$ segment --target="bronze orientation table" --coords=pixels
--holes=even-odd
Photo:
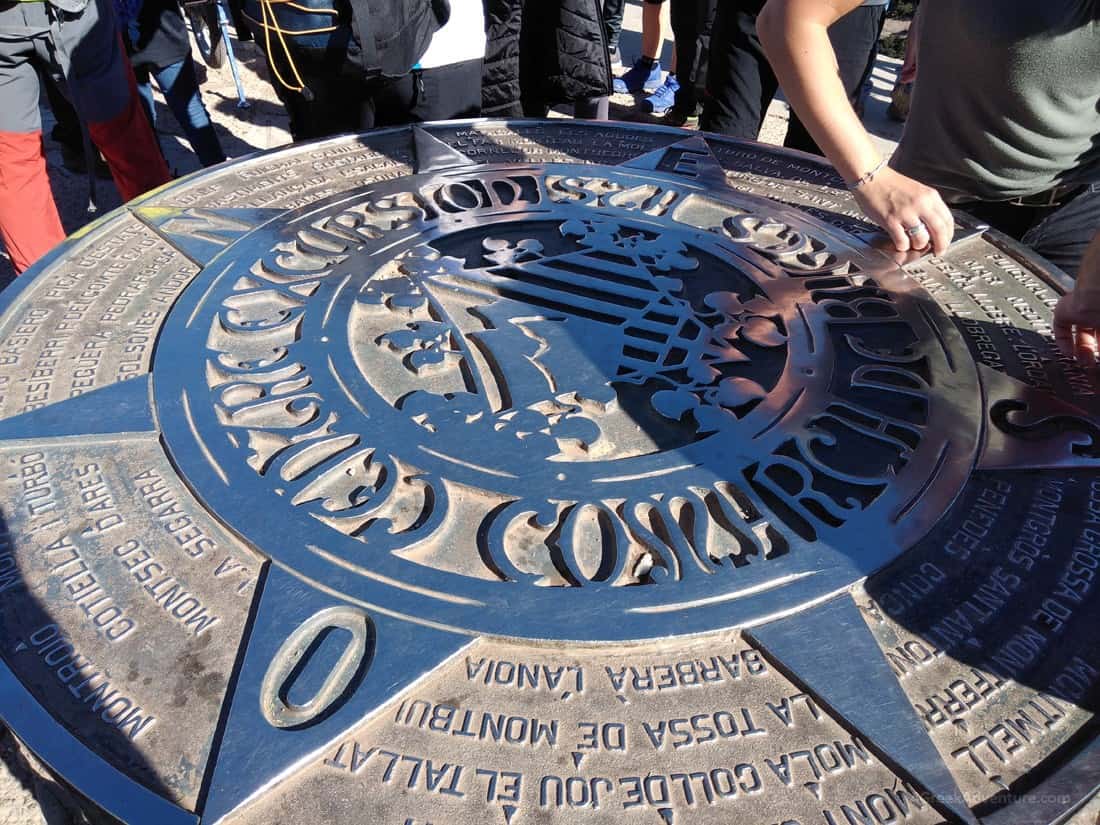
[[[558,120],[427,124],[291,147],[202,171],[129,204],[71,238],[0,297],[0,718],[83,797],[130,824],[363,822],[372,825],[849,825],[946,822],[1049,825],[1071,814],[1100,783],[1100,412],[1096,376],[1056,352],[1049,319],[1068,279],[1005,238],[962,219],[948,253],[896,262],[881,251],[842,183],[821,161],[775,148],[662,127]]]

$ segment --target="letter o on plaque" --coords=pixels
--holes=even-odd
[[[351,607],[332,607],[319,612],[305,621],[289,636],[276,653],[263,680],[260,693],[261,710],[266,720],[275,727],[284,728],[296,727],[312,721],[324,713],[343,696],[365,663],[369,664],[376,643],[373,624],[365,612]],[[286,694],[306,655],[325,632],[331,629],[348,631],[350,637],[339,659],[313,697],[303,704],[291,703]]]

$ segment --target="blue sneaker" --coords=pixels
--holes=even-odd
[[[660,115],[664,114],[673,108],[680,86],[674,75],[670,72],[661,86],[642,102],[640,109],[644,112]]]
[[[643,91],[652,92],[661,84],[662,68],[659,60],[652,61],[643,57],[637,59],[631,68],[620,77],[614,79],[613,86],[614,92],[618,94],[629,93],[635,93]]]

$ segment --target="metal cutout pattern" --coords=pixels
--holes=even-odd
[[[685,187],[677,179],[612,172],[596,178],[575,166],[505,166],[403,179],[253,233],[233,265],[208,268],[174,309],[164,328],[189,363],[164,353],[153,368],[158,411],[170,454],[208,507],[224,514],[245,489],[251,504],[228,519],[257,546],[273,548],[292,535],[284,564],[343,593],[400,610],[468,630],[543,638],[633,638],[667,635],[670,620],[684,633],[751,620],[825,596],[889,561],[934,521],[959,490],[977,447],[979,419],[973,364],[953,356],[963,345],[934,305],[908,288],[891,265],[798,216],[748,199]],[[590,599],[621,614],[613,634],[586,619]],[[400,583],[392,595],[377,586],[380,579]]]
[[[0,460],[6,469],[0,538],[0,716],[83,793],[135,823],[170,817],[216,823],[328,821],[648,823],[1053,822],[1091,791],[1100,666],[1094,574],[1100,567],[1096,380],[1055,353],[1048,324],[1062,276],[995,234],[964,223],[947,254],[895,261],[880,252],[830,169],[780,150],[655,127],[569,122],[434,124],[295,147],[182,181],[111,216],[57,252],[0,299]],[[50,743],[50,724],[92,758],[86,771]]]

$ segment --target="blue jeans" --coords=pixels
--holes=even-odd
[[[202,100],[192,58],[188,55],[184,60],[159,69],[135,68],[139,92],[150,123],[155,125],[155,109],[150,74],[163,94],[170,110],[182,128],[203,167],[223,162],[226,157]]]

